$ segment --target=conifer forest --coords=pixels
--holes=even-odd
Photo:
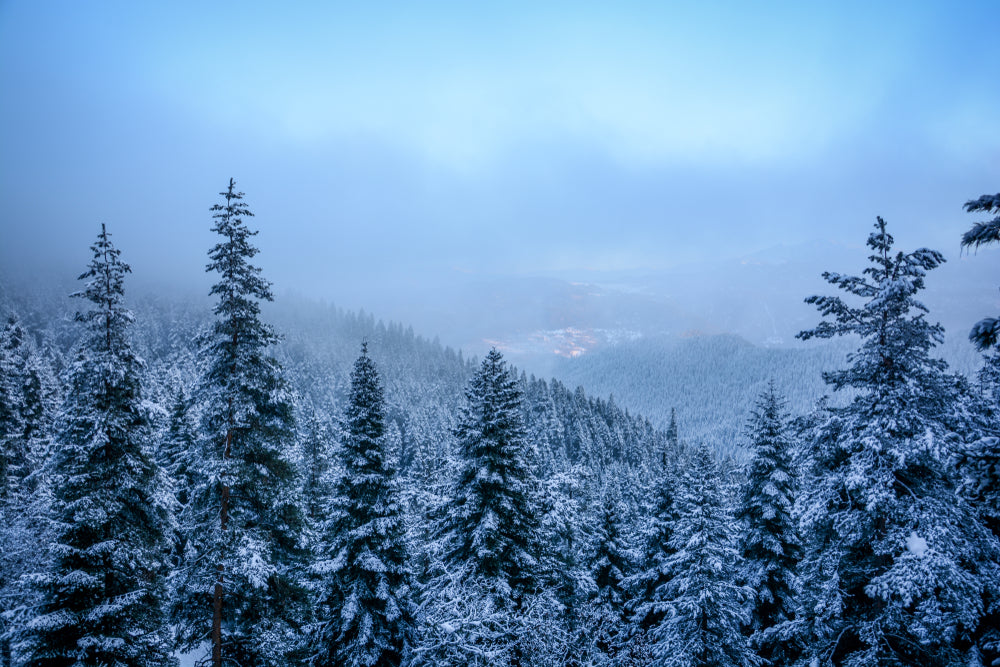
[[[213,309],[204,313],[170,301],[142,305],[138,315],[127,304],[130,264],[102,224],[79,278],[72,317],[29,295],[7,298],[0,350],[0,503],[0,587],[3,667],[213,665],[267,666],[498,665],[1000,665],[1000,318],[970,322],[969,340],[983,355],[975,377],[956,372],[934,354],[945,333],[919,298],[945,257],[933,249],[897,249],[888,223],[878,217],[866,241],[867,264],[859,276],[826,271],[827,293],[802,296],[818,313],[800,339],[846,338],[852,347],[841,363],[820,370],[828,393],[802,414],[791,414],[781,387],[771,381],[745,416],[740,447],[722,448],[686,439],[683,418],[674,413],[663,429],[605,399],[518,371],[495,346],[475,360],[369,316],[332,309],[286,318],[286,332],[262,316],[273,292],[256,261],[255,222],[248,200],[232,178],[206,216],[217,241],[207,252]],[[960,243],[972,249],[1000,241],[1000,195],[985,195],[964,205],[976,217]]]
[[[1000,0],[845,2],[670,0],[456,2],[0,0],[0,667],[1000,667],[1000,192]]]

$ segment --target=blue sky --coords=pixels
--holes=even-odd
[[[816,240],[861,246],[876,215],[883,215],[904,247],[927,245],[957,256],[959,236],[971,221],[960,209],[965,200],[1000,189],[1000,43],[991,27],[1000,22],[1000,4],[984,3],[657,3],[260,3],[30,2],[6,0],[0,11],[0,262],[25,272],[53,265],[75,276],[100,223],[105,221],[139,276],[198,285],[211,239],[208,208],[232,175],[257,214],[261,263],[278,287],[325,294],[339,301],[366,284],[376,291],[430,272],[528,274],[540,272],[657,268]]]

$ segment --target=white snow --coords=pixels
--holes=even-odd
[[[926,539],[920,536],[915,532],[911,532],[910,536],[907,538],[906,543],[907,549],[912,553],[918,557],[922,557],[928,549],[928,545]]]

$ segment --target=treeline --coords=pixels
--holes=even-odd
[[[860,342],[843,367],[828,370],[823,379],[843,396],[792,419],[775,384],[763,389],[745,428],[746,464],[682,443],[675,418],[663,432],[608,401],[518,373],[494,349],[478,364],[397,326],[330,309],[279,316],[286,339],[261,317],[261,304],[272,299],[270,285],[255,265],[249,209],[232,181],[212,211],[219,242],[209,252],[215,307],[210,322],[180,306],[138,322],[123,300],[127,267],[103,226],[77,295],[86,306],[75,316],[76,344],[62,322],[33,327],[9,318],[0,341],[0,508],[2,665],[169,665],[191,657],[207,665],[975,665],[1000,660],[1000,515],[997,320],[983,320],[972,333],[987,359],[975,386],[931,354],[944,335],[915,297],[943,258],[934,251],[897,252],[881,218],[869,239],[870,264],[862,276],[823,275],[848,296],[810,297],[824,319],[802,338],[846,337]],[[975,226],[962,241],[970,246],[1000,240],[1000,218]],[[999,211],[1000,196],[969,203],[969,210]]]
[[[613,396],[656,424],[668,425],[672,409],[682,416],[686,433],[720,451],[737,456],[748,413],[771,381],[781,388],[790,411],[799,414],[808,412],[826,389],[821,374],[823,370],[841,366],[850,347],[846,341],[800,349],[758,347],[735,335],[705,335],[687,338],[645,337],[594,351],[577,358],[558,360],[552,372],[574,385],[581,384],[593,393]]]

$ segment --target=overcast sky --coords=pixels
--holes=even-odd
[[[905,248],[927,245],[957,256],[959,236],[973,220],[960,207],[968,199],[1000,190],[1000,4],[995,2],[547,3],[315,2],[64,2],[0,1],[0,263],[23,273],[54,265],[72,278],[87,264],[89,245],[104,221],[138,277],[199,286],[211,242],[209,208],[232,175],[257,215],[259,261],[278,289],[296,289],[350,303],[346,293],[382,289],[431,273],[529,274],[557,270],[657,268],[814,240],[861,245],[879,213]]]

